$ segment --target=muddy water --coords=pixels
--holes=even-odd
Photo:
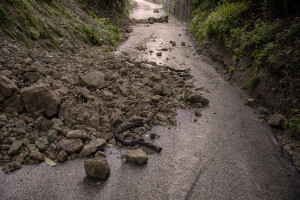
[[[111,168],[111,175],[107,181],[87,180],[84,184],[77,185],[85,176],[83,165],[84,160],[77,160],[52,168],[43,163],[37,166],[28,166],[8,176],[0,172],[0,199],[101,199],[105,200],[130,199],[168,199],[172,200],[189,199],[295,199],[299,199],[299,176],[295,172],[289,161],[283,157],[270,128],[265,124],[260,124],[255,120],[259,115],[258,111],[244,105],[245,95],[240,89],[229,84],[218,74],[213,65],[206,63],[196,52],[196,48],[187,33],[187,25],[171,17],[168,23],[162,24],[158,23],[147,25],[143,24],[135,25],[128,41],[121,45],[116,53],[123,51],[130,52],[131,56],[140,60],[144,59],[183,69],[190,68],[195,80],[196,87],[204,87],[203,93],[210,101],[210,105],[202,110],[203,115],[196,123],[191,121],[194,116],[194,110],[179,110],[177,118],[178,125],[174,127],[154,127],[152,131],[161,136],[154,142],[164,148],[160,154],[149,155],[148,165],[138,166],[126,162],[120,158],[120,151],[113,148],[107,148],[106,152]],[[160,16],[164,14],[160,6],[143,0],[137,0],[138,8],[131,13],[132,18],[144,18]],[[162,57],[155,56],[157,52],[164,47],[170,50],[162,52]],[[160,8],[160,14],[153,13],[154,8]],[[141,46],[146,46],[146,50],[136,50]],[[170,45],[170,40],[175,41],[177,46]],[[185,46],[181,46],[181,42],[185,42]],[[153,53],[149,53],[151,49]]]

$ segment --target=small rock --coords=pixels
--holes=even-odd
[[[83,140],[89,140],[90,138],[90,136],[83,130],[73,130],[68,132],[66,137],[68,138],[66,139],[75,139],[79,138]]]
[[[176,46],[176,42],[175,41],[171,41],[169,42],[173,45],[171,46]]]
[[[196,109],[195,112],[195,116],[200,117],[202,116],[201,110]]]
[[[181,42],[181,46],[186,46],[185,42]]]
[[[46,137],[42,137],[37,140],[35,142],[36,145],[40,151],[44,151],[49,147],[49,143]]]
[[[29,156],[30,158],[38,161],[44,161],[44,157],[43,157],[42,153],[41,153],[37,151],[32,151]]]
[[[162,96],[158,95],[154,95],[156,96],[151,97],[151,100],[155,102],[158,102],[162,100]]]
[[[150,139],[155,139],[156,137],[156,133],[150,133]]]
[[[123,121],[121,116],[119,112],[115,112],[117,113],[113,113],[111,116],[110,123],[113,127],[115,127],[122,123]]]
[[[184,96],[185,100],[190,102],[191,103],[200,103],[204,106],[209,104],[209,100],[201,95],[201,94],[195,91],[188,89],[186,89],[185,92]]]
[[[162,52],[157,52],[156,56],[157,55],[158,56],[162,56]]]
[[[108,140],[112,138],[113,137],[113,133],[111,132],[105,132],[101,134],[100,137],[101,139]]]
[[[124,154],[124,158],[125,157],[127,161],[135,163],[142,164],[146,163],[148,160],[148,155],[141,149],[138,149],[134,150],[129,150]]]
[[[286,119],[283,115],[279,114],[275,114],[273,115],[269,118],[268,123],[271,127],[279,127],[277,128],[281,127],[283,121]]]
[[[163,95],[164,91],[164,88],[162,84],[157,84],[159,83],[155,84],[153,88],[152,87],[152,92],[156,95]]]
[[[7,121],[7,119],[6,114],[1,114],[0,117],[0,121]]]
[[[108,163],[106,158],[102,157],[94,157],[96,158],[87,159],[84,164],[85,172],[88,176],[102,179],[106,179],[110,174],[110,167]]]
[[[95,157],[102,157],[106,158],[106,154],[102,151],[98,151],[95,153]]]
[[[29,57],[27,57],[27,58],[22,60],[21,63],[21,64],[28,65],[32,63],[33,61],[33,59]]]
[[[153,12],[154,13],[159,13],[159,10],[158,9],[154,9]]]
[[[31,83],[35,83],[37,82],[44,77],[41,75],[39,74],[41,73],[35,72],[27,72],[26,74],[25,72],[25,76],[24,74],[25,78],[27,78]]]
[[[255,100],[251,98],[249,99],[247,99],[246,103],[245,101],[245,105],[252,106],[254,106],[255,102]]]
[[[62,151],[64,151],[70,155],[80,151],[82,149],[83,145],[82,140],[78,138],[79,139],[64,139],[60,141],[57,145],[57,148],[59,152]]]
[[[58,161],[61,163],[65,162],[68,158],[68,154],[64,151],[61,151],[57,156]]]
[[[17,140],[13,142],[9,150],[8,151],[8,155],[13,155],[17,154],[22,146],[23,142],[24,141],[18,140]]]
[[[98,138],[96,139],[95,139],[91,141],[83,147],[80,153],[83,156],[88,156],[99,150],[103,149],[104,145],[105,147],[106,141],[103,139]]]
[[[111,101],[113,98],[113,94],[111,92],[103,90],[103,92],[102,90],[100,95],[103,100],[107,101]]]

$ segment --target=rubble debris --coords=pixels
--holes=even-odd
[[[125,157],[127,161],[139,164],[145,164],[148,160],[148,155],[141,149],[138,149],[134,150],[128,150],[123,156]]]
[[[87,159],[84,164],[85,172],[87,175],[88,176],[97,178],[105,180],[110,174],[110,167],[108,163],[106,158],[102,157],[95,157],[93,158]]]

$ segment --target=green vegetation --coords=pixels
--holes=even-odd
[[[120,22],[121,16],[128,12],[124,9],[128,7],[123,7],[123,3],[129,4],[127,0],[114,1],[114,5],[110,0],[105,8],[109,11],[109,8],[116,8],[113,6],[117,5],[115,13],[119,14],[110,15],[106,14],[110,18],[105,18],[106,16],[99,17],[99,15],[92,10],[88,11],[86,17],[80,18],[82,17],[77,16],[83,13],[77,14],[65,7],[60,0],[54,0],[50,3],[40,0],[8,0],[0,3],[0,35],[9,35],[16,40],[24,44],[28,49],[34,44],[50,46],[51,47],[58,50],[62,50],[57,39],[60,38],[64,38],[69,41],[70,44],[74,44],[76,39],[80,40],[90,45],[102,46],[103,45],[115,45],[122,37],[121,33],[118,27],[121,23]],[[101,7],[96,7],[93,5],[94,11],[96,8],[99,12]],[[44,39],[47,42],[39,42]],[[85,4],[78,5],[84,7]],[[88,1],[81,1],[84,2],[90,2]],[[113,20],[115,24],[112,23]]]
[[[247,1],[237,0],[190,0],[190,10],[192,14],[192,19],[190,25],[190,31],[194,33],[197,39],[203,44],[209,40],[216,40],[227,48],[235,57],[233,59],[235,66],[238,59],[247,57],[253,60],[258,69],[267,68],[281,78],[282,85],[286,88],[285,92],[292,94],[294,97],[293,101],[300,101],[300,37],[300,19],[299,15],[300,7],[296,0],[292,0],[288,1],[280,0],[269,1],[265,0],[251,0]],[[248,84],[249,94],[252,94],[257,81],[258,70],[255,70],[249,80]]]
[[[292,111],[296,114],[290,118],[289,119],[284,121],[283,124],[283,128],[285,129],[289,128],[292,132],[294,134],[300,133],[300,110],[298,109],[292,109]]]
[[[251,0],[247,1],[237,0],[190,0],[190,8],[191,16],[190,31],[192,31],[201,44],[211,41],[216,41],[226,47],[228,51],[232,53],[234,66],[229,68],[230,75],[236,70],[238,65],[239,58],[250,58],[253,62],[240,67],[240,71],[248,70],[250,74],[248,82],[248,91],[249,95],[253,95],[256,86],[259,80],[258,73],[262,70],[267,68],[279,78],[278,88],[270,88],[271,91],[281,92],[297,106],[300,102],[300,18],[299,16],[300,6],[296,0],[284,1],[286,0],[275,0],[271,1],[263,0]],[[293,109],[288,120],[283,123],[283,129],[289,128],[294,134],[300,132],[300,117],[299,109]]]

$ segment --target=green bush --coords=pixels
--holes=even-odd
[[[196,36],[200,41],[204,41],[214,36],[220,41],[225,41],[226,37],[234,27],[238,26],[240,22],[240,18],[239,17],[242,13],[248,9],[248,7],[245,3],[241,2],[233,3],[229,3],[226,1],[224,1],[223,4],[219,4],[213,11],[209,13],[209,11],[197,12],[191,23],[191,27],[190,28],[193,33],[194,31]]]

